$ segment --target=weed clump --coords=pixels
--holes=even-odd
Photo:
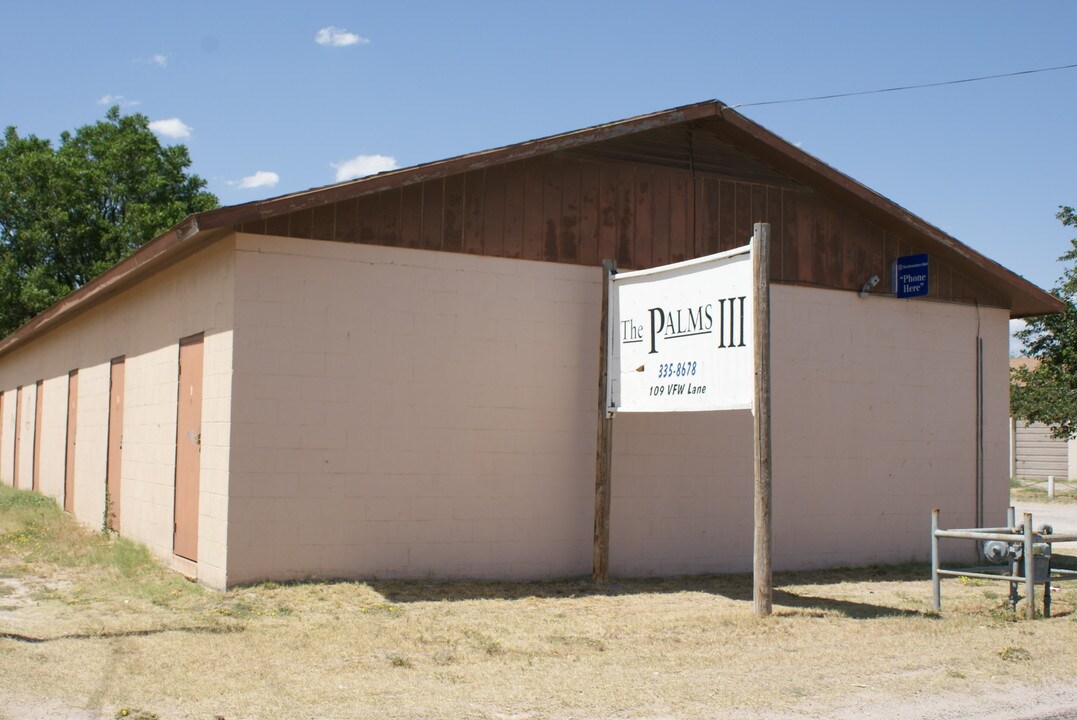
[[[363,614],[381,614],[393,616],[398,615],[402,612],[401,608],[397,605],[387,602],[375,602],[359,608],[359,612]]]
[[[154,712],[138,709],[134,709],[120,708],[114,716],[115,720],[160,720],[160,716]]]
[[[1032,657],[1030,651],[1018,646],[1006,646],[997,653],[1001,660],[1012,662],[1026,662],[1031,661]]]
[[[408,669],[414,669],[414,663],[409,659],[403,656],[397,655],[391,655],[389,658],[389,662],[392,667]]]
[[[474,645],[478,649],[491,656],[496,656],[504,653],[504,648],[500,640],[475,630],[468,629],[463,632],[464,636],[468,638]]]

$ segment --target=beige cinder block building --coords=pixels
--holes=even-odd
[[[754,221],[772,225],[774,552],[778,569],[926,558],[929,509],[939,505],[951,527],[1002,520],[1008,493],[1007,320],[1058,311],[1058,301],[939,230],[715,101],[708,102],[272,199],[194,215],[0,342],[0,481],[52,495],[88,527],[109,525],[214,588],[271,577],[470,577],[535,578],[588,574],[592,555],[601,261],[612,257],[622,269],[657,266],[746,244]],[[751,567],[752,426],[750,412],[620,415],[615,420],[610,566],[615,576],[743,571]],[[888,281],[895,258],[918,252],[930,256],[929,296],[897,300]],[[872,275],[884,278],[863,297],[857,294]]]

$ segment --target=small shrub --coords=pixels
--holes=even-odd
[[[471,630],[466,630],[463,634],[473,642],[474,646],[491,656],[499,655],[504,652],[501,642],[495,638],[489,636],[477,631]]]
[[[434,654],[434,661],[439,665],[450,665],[457,662],[456,656],[452,653],[443,649]]]
[[[247,603],[240,601],[218,608],[217,612],[222,615],[229,617],[242,618],[249,618],[254,615],[257,614],[254,607]]]
[[[547,638],[550,642],[582,648],[586,648],[600,652],[603,652],[608,648],[602,640],[585,636],[573,635],[552,635]]]
[[[160,716],[154,712],[138,709],[132,709],[120,708],[114,716],[115,720],[160,720]]]
[[[994,620],[1007,623],[1016,623],[1019,619],[1016,609],[1011,606],[1008,597],[997,604],[988,611],[989,614]]]
[[[367,605],[360,608],[360,612],[364,614],[376,614],[397,615],[402,612],[401,608],[394,604],[387,602],[379,602]]]
[[[414,665],[411,660],[405,657],[397,655],[391,655],[389,658],[390,665],[393,667],[409,669],[413,669]]]
[[[1030,652],[1023,648],[1016,646],[1006,646],[996,653],[1002,660],[1010,662],[1026,662],[1031,661],[1032,657]]]

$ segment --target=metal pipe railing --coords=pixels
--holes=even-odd
[[[1035,580],[1036,576],[1034,551],[1037,544],[1051,544],[1063,542],[1077,542],[1077,534],[1055,534],[1048,532],[1034,533],[1031,513],[1023,513],[1023,525],[1016,527],[1016,510],[1011,506],[1007,512],[1008,528],[967,528],[944,530],[939,527],[940,509],[932,509],[931,527],[932,531],[931,548],[933,607],[935,611],[941,611],[941,577],[948,576],[1004,581],[1010,583],[1010,605],[1016,609],[1018,598],[1018,584],[1025,583],[1026,617],[1032,620],[1035,616]],[[1022,545],[1022,557],[1020,561],[1015,558],[1009,564],[1008,574],[1000,567],[1000,573],[982,572],[985,568],[940,569],[939,542],[941,538],[999,541]],[[1077,580],[1077,571],[1051,569],[1049,565],[1045,578],[1044,617],[1050,617],[1050,581]],[[1019,573],[1019,563],[1023,563],[1023,575]]]
[[[1029,511],[1023,514],[1024,523],[1023,554],[1026,606],[1026,618],[1032,621],[1035,617],[1035,608],[1034,604],[1035,586],[1034,578],[1035,574],[1034,547],[1034,536],[1032,528],[1032,515]],[[1050,590],[1049,585],[1045,590],[1049,594]]]
[[[931,552],[932,574],[933,596],[933,609],[937,612],[941,610],[941,579],[939,571],[939,518],[940,510],[936,508],[932,510],[931,523]]]

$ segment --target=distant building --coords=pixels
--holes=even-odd
[[[1069,441],[1053,438],[1050,427],[1042,423],[1031,423],[1011,417],[1011,448],[1010,452],[1011,464],[1010,476],[1015,478],[1046,480],[1050,475],[1060,480],[1077,478],[1077,441]],[[1034,369],[1039,363],[1035,358],[1010,358],[1010,367],[1029,367]]]
[[[774,563],[780,569],[927,558],[929,509],[941,506],[947,526],[970,527],[981,515],[998,525],[1007,505],[1008,319],[1060,311],[1059,301],[917,217],[717,102],[707,102],[190,217],[0,342],[0,480],[52,496],[87,526],[107,523],[213,588],[272,577],[539,577],[586,575],[591,567],[602,258],[614,258],[621,269],[651,267],[747,244],[755,221],[771,223]],[[610,570],[624,576],[746,571],[752,564],[752,419],[748,411],[615,418]],[[925,253],[929,256],[927,297],[898,300],[888,279],[897,258]],[[863,298],[857,294],[874,275],[883,279]]]

